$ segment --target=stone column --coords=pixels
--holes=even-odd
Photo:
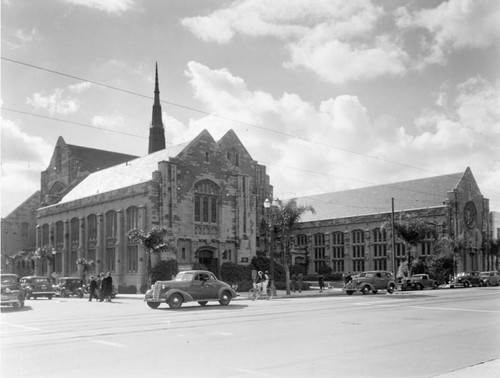
[[[85,218],[80,216],[79,221],[79,242],[77,252],[77,259],[80,259],[85,258],[85,247],[84,249],[85,243],[84,239],[85,231]],[[86,277],[82,277],[86,274],[83,270],[81,265],[78,266],[78,271],[79,275],[84,281],[85,283]]]
[[[102,214],[96,214],[97,222],[96,248],[95,246],[96,253],[96,274],[102,273],[101,272],[102,268],[103,250],[104,246],[105,248],[105,243],[102,229],[103,227],[103,216]]]
[[[123,281],[122,266],[122,261],[124,261],[126,257],[123,249],[126,244],[123,240],[124,236],[122,232],[123,214],[122,208],[116,211],[117,223],[116,237],[115,252],[115,260],[114,283],[117,287],[123,284],[122,279]]]
[[[147,273],[147,256],[145,250],[140,243],[138,246],[138,260],[137,283],[137,288],[139,293],[141,286],[146,285],[148,280]],[[139,208],[139,213],[138,228],[146,231],[146,206],[142,204]]]
[[[42,229],[40,225],[36,225],[36,250],[42,247],[43,241],[42,234],[41,236]],[[34,259],[34,269],[35,275],[38,275],[39,274],[38,269],[38,259]]]
[[[63,242],[63,249],[61,253],[62,255],[62,275],[64,276],[68,275],[68,269],[67,265],[70,258],[69,256],[70,252],[69,231],[69,221],[70,220],[66,219],[63,222],[63,231],[64,235]]]

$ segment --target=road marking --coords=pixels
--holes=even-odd
[[[205,334],[212,336],[231,336],[234,334],[232,333],[226,332],[210,331],[212,332],[208,332]]]
[[[29,331],[38,331],[41,329],[37,328],[31,327],[15,324],[2,322],[1,324],[3,325],[7,325],[8,326],[20,328]]]
[[[99,340],[92,340],[92,342],[104,345],[116,347],[124,348],[127,346],[122,344],[111,342]]]
[[[407,306],[407,307],[423,309],[437,310],[452,311],[472,312],[489,313],[500,313],[500,310],[487,310],[471,309],[453,308],[435,307],[415,306]]]

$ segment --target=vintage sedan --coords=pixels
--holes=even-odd
[[[482,286],[482,283],[480,273],[476,271],[472,271],[468,272],[459,272],[450,283],[450,288],[458,287],[462,287],[467,288],[473,286]]]
[[[431,278],[426,274],[416,274],[408,278],[403,278],[401,285],[401,290],[422,290],[426,288],[435,289],[439,286],[438,282]]]
[[[480,273],[482,286],[496,286],[500,285],[500,276],[498,272],[496,271],[485,271]]]
[[[12,306],[15,308],[20,308],[24,307],[24,303],[25,297],[24,291],[20,283],[19,277],[15,274],[0,274],[1,286],[1,305],[5,305]]]
[[[57,284],[55,288],[55,295],[58,296],[63,297],[76,296],[83,299],[85,289],[84,284],[82,279],[78,277],[60,277]]]
[[[173,280],[167,281],[158,281],[146,292],[144,300],[147,302],[148,306],[154,309],[159,307],[160,304],[165,302],[173,309],[177,309],[181,307],[182,303],[187,302],[197,301],[201,306],[205,306],[209,301],[217,301],[224,306],[229,304],[232,298],[239,295],[232,289],[230,285],[222,281],[218,280],[212,272],[200,270],[192,270],[178,273]]]
[[[36,299],[39,297],[46,297],[51,300],[54,295],[55,297],[55,289],[49,277],[41,276],[26,276],[21,278],[21,284],[25,292],[25,298],[28,299],[32,298]]]
[[[396,283],[393,276],[391,272],[385,271],[367,271],[359,274],[352,278],[352,280],[345,285],[343,290],[345,291],[347,295],[352,295],[354,292],[359,291],[364,294],[369,294],[371,291],[374,295],[380,290],[385,290],[392,295],[396,287]]]

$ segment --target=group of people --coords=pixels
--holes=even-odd
[[[267,288],[270,282],[270,276],[268,271],[262,272],[263,271],[258,271],[255,283],[260,291],[262,295],[267,296]]]
[[[107,271],[107,274],[101,273],[96,277],[92,276],[90,277],[89,290],[89,302],[94,298],[98,301],[103,302],[105,299],[107,302],[111,302],[112,296],[113,283],[111,273]]]

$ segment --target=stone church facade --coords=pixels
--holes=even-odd
[[[64,191],[56,172],[70,172],[71,168],[61,164],[56,151],[48,168],[42,176],[42,185],[52,188],[46,202],[37,211],[36,247],[51,246],[54,252],[53,264],[37,263],[37,274],[80,275],[76,261],[81,258],[96,262],[92,269],[96,273],[111,271],[117,288],[134,286],[138,291],[145,289],[147,256],[141,245],[129,241],[125,234],[134,227],[146,231],[156,225],[164,226],[175,235],[177,261],[181,269],[190,268],[194,262],[202,263],[217,274],[223,262],[248,263],[255,254],[260,230],[260,219],[265,198],[273,195],[266,168],[254,161],[234,132],[230,130],[217,142],[205,129],[182,149],[165,148],[164,131],[159,100],[158,77],[156,73],[155,96],[150,134],[149,154],[143,157],[129,159],[105,169],[95,170]],[[155,258],[165,259],[169,257],[166,253]]]
[[[399,265],[415,258],[425,258],[437,253],[454,255],[456,271],[470,271],[495,270],[497,259],[490,253],[488,242],[494,235],[490,219],[489,200],[482,195],[469,167],[465,172],[339,192],[299,198],[298,205],[311,205],[317,210],[315,214],[306,213],[294,234],[293,263],[298,264],[305,264],[310,272],[317,272],[321,265],[330,266],[334,272],[360,272],[366,270],[388,270],[396,272]],[[400,221],[402,215],[408,218],[420,218],[433,227],[438,237],[429,236],[415,247],[411,248],[396,236],[392,239],[392,229],[387,224],[391,222],[394,202],[394,222]],[[455,253],[451,252],[456,245]]]

